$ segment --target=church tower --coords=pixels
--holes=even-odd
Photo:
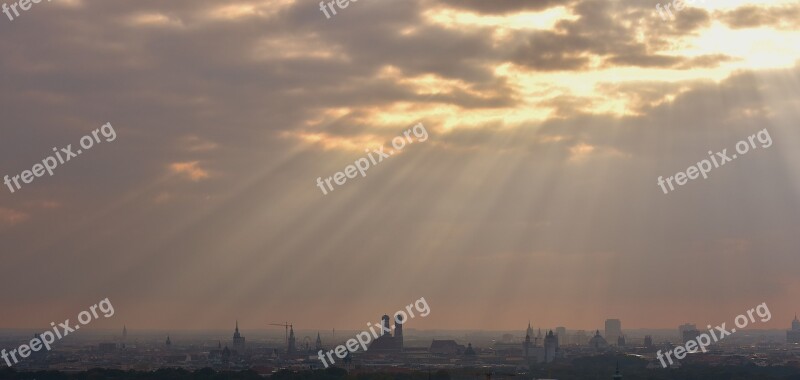
[[[292,354],[296,352],[296,341],[294,332],[292,326],[290,326],[290,331],[288,344],[287,353]]]

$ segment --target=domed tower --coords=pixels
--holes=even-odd
[[[390,326],[390,318],[387,314],[382,317],[382,325],[383,327],[380,335],[383,336],[384,334],[388,334],[387,331],[391,331]]]

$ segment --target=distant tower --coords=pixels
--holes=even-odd
[[[617,342],[618,337],[622,334],[621,325],[621,321],[618,319],[607,319],[605,322],[605,339],[612,343]]]
[[[787,343],[791,344],[795,344],[800,343],[800,322],[795,314],[795,318],[792,322],[792,328],[786,332]]]
[[[547,334],[544,340],[545,358],[545,363],[550,363],[555,359],[556,353],[558,350],[558,340],[551,329]]]
[[[318,336],[317,334],[315,349],[318,351],[322,349],[322,343],[321,338],[319,333],[318,331]]]
[[[122,337],[123,341],[125,341],[127,337],[127,330],[125,324],[123,327]]]
[[[534,334],[533,329],[532,329],[530,321],[529,322],[526,332],[526,336],[527,335],[532,337]]]
[[[620,335],[617,340],[617,346],[620,347],[625,347],[626,343],[626,341],[624,335]]]
[[[290,331],[288,344],[287,351],[288,353],[292,354],[296,352],[296,341],[293,329],[293,326],[290,326]]]
[[[171,347],[172,343],[170,338],[168,334],[166,341],[166,343],[165,344],[168,349]]]
[[[530,334],[526,334],[526,336],[524,344],[523,344],[525,359],[528,360],[530,356],[529,357],[529,352],[531,345],[531,336]]]
[[[386,331],[391,331],[390,326],[390,318],[387,314],[382,317],[382,325],[383,327],[380,335],[382,336],[388,332]]]
[[[653,346],[652,337],[653,336],[647,335],[646,335],[644,339],[644,345],[646,348],[650,348]]]
[[[395,315],[395,327],[394,336],[396,344],[398,349],[403,350],[403,329],[402,329],[404,321],[402,315]]]
[[[233,347],[235,350],[239,350],[243,351],[245,348],[245,337],[244,337],[240,334],[238,324],[238,319],[236,322],[235,331],[233,337]]]
[[[616,368],[616,369],[615,373],[612,378],[614,380],[622,380],[623,377],[622,376],[619,370],[619,365],[617,361]]]

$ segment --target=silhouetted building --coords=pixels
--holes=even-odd
[[[685,343],[689,341],[694,340],[699,336],[701,335],[701,332],[695,329],[691,330],[684,330],[681,337],[683,343]]]
[[[532,346],[531,343],[531,338],[530,334],[526,334],[525,340],[523,344],[524,357],[527,361],[530,357],[530,351]],[[530,324],[528,330],[530,330]]]
[[[589,341],[589,346],[597,350],[602,350],[607,349],[609,345],[608,344],[606,340],[600,335],[599,330],[596,330],[596,334]]]
[[[476,353],[473,348],[471,344],[472,343],[468,343],[468,346],[464,353],[465,356],[476,356]]]
[[[545,353],[544,362],[548,363],[552,362],[556,357],[558,353],[559,349],[558,340],[551,329],[547,334],[544,339],[544,355]]]
[[[620,335],[617,340],[617,346],[620,347],[625,347],[626,345],[626,341],[624,335]]]
[[[800,343],[800,322],[795,314],[795,318],[792,322],[792,328],[786,332],[787,343],[794,344]]]
[[[288,340],[287,353],[292,354],[296,353],[297,349],[296,348],[296,340],[295,335],[293,330],[293,326],[290,326],[290,331]]]
[[[555,331],[558,341],[559,345],[564,345],[568,344],[567,339],[566,328],[564,327],[557,327]]]
[[[318,351],[322,349],[322,343],[321,338],[319,333],[319,331],[316,339],[315,350]]]
[[[245,347],[245,337],[240,334],[238,324],[238,319],[236,322],[235,331],[233,335],[233,346],[234,350],[243,351],[244,351]]]
[[[618,337],[622,335],[621,325],[621,321],[618,319],[607,319],[605,322],[605,338],[610,342],[617,342]]]
[[[644,345],[646,348],[650,348],[653,346],[652,337],[653,336],[647,335],[646,335],[644,339]]]
[[[400,315],[396,316],[395,324],[394,337],[387,331],[391,331],[390,326],[390,317],[387,315],[383,315],[381,323],[383,327],[381,330],[381,335],[370,344],[369,351],[384,352],[400,352],[403,348],[403,343],[402,324],[405,322]]]
[[[172,343],[170,338],[168,334],[165,344],[167,348],[170,348],[172,344]]]

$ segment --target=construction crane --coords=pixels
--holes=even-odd
[[[278,324],[272,323],[268,325],[276,326],[280,326],[285,327],[285,332],[286,330],[285,337],[285,342],[287,345],[288,348],[288,334],[290,326],[292,328],[293,328],[292,324],[289,324],[289,322],[285,322],[284,324]]]

